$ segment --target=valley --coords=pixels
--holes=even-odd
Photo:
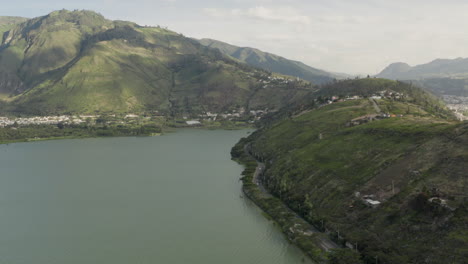
[[[0,202],[8,214],[0,222],[4,234],[1,258],[15,264],[33,260],[39,263],[152,263],[163,260],[173,263],[279,263],[378,264],[460,264],[468,262],[468,122],[468,58],[440,59],[414,66],[401,62],[391,64],[378,74],[364,78],[330,72],[254,48],[233,45],[213,39],[188,37],[162,26],[144,26],[129,21],[111,20],[94,11],[64,9],[34,18],[0,17],[0,152],[2,164]],[[252,17],[255,11],[262,11],[262,20],[282,20],[285,24],[297,21],[286,16],[274,16],[265,9],[250,9],[247,13],[236,9],[223,15]],[[316,52],[336,53],[331,48],[302,43]],[[39,142],[53,139],[67,139],[62,141]],[[298,19],[308,26],[310,20]],[[22,260],[18,252],[27,252]]]

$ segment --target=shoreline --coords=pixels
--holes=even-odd
[[[18,130],[25,129],[30,130],[29,133],[44,133],[50,135],[44,136],[27,136],[10,139],[2,138],[5,133],[1,134],[2,129],[12,129],[10,128],[0,128],[0,145],[3,145],[17,143],[23,143],[56,140],[75,139],[98,138],[121,137],[145,137],[162,136],[166,134],[176,132],[177,130],[186,129],[215,130],[231,130],[254,129],[254,126],[225,126],[227,127],[219,126],[186,126],[174,127],[172,126],[160,127],[160,131],[153,131],[142,133],[138,130],[142,127],[125,127],[121,129],[112,130],[117,133],[107,135],[98,133],[103,131],[102,127],[91,127],[91,129],[78,127],[67,127],[66,131],[56,130],[55,125],[33,125],[31,126],[19,127]],[[58,131],[64,133],[61,135],[53,136],[52,134]],[[67,133],[79,133],[74,135],[64,135]],[[44,130],[51,130],[45,133]]]
[[[97,135],[93,134],[83,135],[58,136],[42,137],[27,137],[8,140],[5,140],[0,138],[0,145],[5,145],[17,143],[27,143],[32,142],[49,141],[54,140],[75,139],[98,138],[122,137],[150,137],[159,136],[165,133],[170,133],[170,131],[165,132],[155,133],[154,133],[142,135],[138,135],[129,133],[128,134],[124,133],[115,135]],[[77,129],[74,131],[82,131],[78,129]]]
[[[319,263],[327,263],[327,252],[333,249],[338,249],[342,248],[330,239],[326,233],[318,231],[314,226],[306,221],[302,218],[279,199],[270,194],[262,184],[259,178],[265,169],[265,165],[249,154],[247,144],[238,143],[231,152],[232,159],[245,167],[242,173],[242,192],[254,203],[270,218],[279,226],[284,234],[291,243],[295,245],[307,256],[314,262]]]

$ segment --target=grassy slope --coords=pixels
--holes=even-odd
[[[437,118],[432,112],[434,107],[410,103],[408,97],[406,103],[389,100],[377,100],[382,109],[391,109],[390,113],[405,113],[404,117],[381,120],[354,127],[346,127],[346,123],[353,118],[376,112],[371,102],[366,99],[332,104],[276,123],[270,127],[254,133],[249,139],[256,153],[270,164],[266,171],[265,183],[272,192],[311,222],[320,226],[323,219],[326,227],[334,231],[339,230],[342,237],[353,244],[357,243],[367,263],[374,263],[376,255],[381,263],[422,263],[425,258],[430,263],[464,263],[467,259],[468,235],[465,230],[468,217],[466,198],[466,165],[468,161],[468,125]],[[374,209],[365,206],[355,195],[356,191],[362,194],[373,194],[384,204]],[[439,193],[456,210],[452,211],[427,202],[427,198]],[[392,180],[397,193],[392,194]]]
[[[4,71],[5,66],[17,65],[16,53],[19,53],[19,49],[13,49],[3,54],[4,59],[0,63],[0,98],[3,98],[5,94],[4,90],[7,90],[6,94],[8,94],[12,91],[7,86],[18,88],[20,90],[23,88],[21,84],[21,80],[13,73],[9,71]],[[18,17],[2,16],[4,17],[0,17],[0,41],[3,40],[3,36],[5,32],[9,31],[17,25],[27,20],[26,18]]]
[[[305,80],[318,84],[325,83],[330,81],[338,77],[330,73],[309,66],[297,61],[289,60],[279,56],[261,51],[257,49],[237,47],[229,44],[214,40],[208,39],[203,39],[198,41],[205,46],[219,49],[222,52],[250,65],[270,71],[292,76],[296,76]]]
[[[3,36],[4,33],[9,30],[17,24],[18,24],[27,20],[26,18],[18,17],[5,16],[1,16],[0,19],[0,36]]]
[[[260,82],[267,77],[269,73],[249,67],[223,55],[217,50],[205,47],[195,41],[165,29],[157,28],[144,28],[129,22],[107,20],[100,15],[89,11],[69,11],[63,10],[51,13],[47,16],[30,20],[14,28],[9,34],[0,53],[0,70],[8,81],[17,85],[0,85],[0,90],[5,98],[12,102],[14,111],[41,114],[51,113],[132,112],[156,110],[176,115],[201,113],[203,111],[225,111],[241,107],[252,108],[278,108],[297,96],[304,94],[311,88],[309,84],[297,81],[291,84],[273,85],[264,89]],[[275,95],[284,93],[284,98]],[[256,98],[267,98],[262,100]]]

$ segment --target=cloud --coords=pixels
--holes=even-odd
[[[309,24],[311,22],[309,17],[301,14],[296,10],[292,8],[288,7],[278,8],[267,8],[260,6],[256,7],[247,9],[245,13],[249,17],[258,19],[267,20],[277,21],[290,23]]]
[[[309,25],[311,21],[310,17],[307,16],[300,13],[300,11],[290,7],[281,7],[269,8],[262,6],[253,7],[244,9],[239,9],[209,8],[204,8],[203,11],[208,15],[212,17],[219,18],[245,18],[261,20],[268,21],[273,21],[285,23],[289,23],[305,25]]]

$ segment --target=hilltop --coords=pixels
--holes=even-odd
[[[0,97],[3,101],[2,108],[4,112],[35,114],[154,112],[175,116],[200,114],[210,111],[217,112],[238,110],[277,109],[313,89],[310,83],[290,77],[275,74],[243,64],[223,54],[219,50],[206,47],[191,39],[162,27],[143,27],[131,22],[123,21],[112,21],[93,11],[76,11],[60,10],[42,17],[34,18],[15,25],[4,34],[0,49]]]
[[[310,223],[323,230],[328,230],[330,237],[343,246],[359,250],[362,263],[397,263],[465,263],[467,259],[468,235],[465,230],[468,217],[466,166],[468,162],[468,127],[466,123],[457,122],[441,101],[421,89],[406,83],[380,79],[360,79],[343,81],[328,85],[300,105],[283,110],[288,112],[275,115],[257,131],[247,138],[241,140],[233,150],[233,157],[241,156],[246,145],[256,158],[266,165],[262,179],[264,187]]]
[[[219,49],[222,53],[237,59],[250,65],[270,71],[292,76],[295,76],[311,82],[315,84],[321,84],[329,82],[336,78],[337,80],[344,77],[340,75],[331,73],[311,67],[301,62],[297,61],[289,60],[280,56],[265,52],[254,48],[244,47],[239,47],[219,41],[211,39],[202,39],[198,41],[203,45],[213,48]]]

